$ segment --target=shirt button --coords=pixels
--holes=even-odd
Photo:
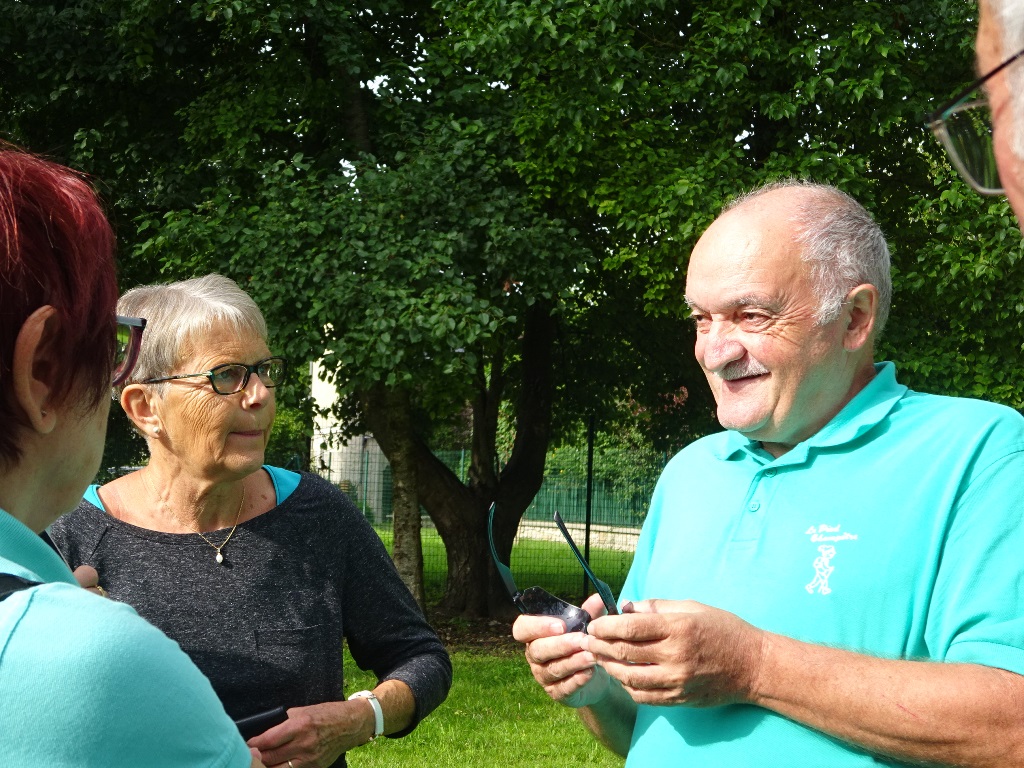
[[[773,477],[777,474],[777,470],[774,468],[768,468],[763,474],[767,477]]]
[[[749,504],[749,509],[751,512],[755,512],[759,510],[760,506],[759,502],[754,501]]]

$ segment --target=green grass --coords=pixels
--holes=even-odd
[[[587,766],[621,768],[624,760],[607,751],[590,736],[573,711],[550,700],[533,678],[522,654],[490,655],[472,651],[455,651],[452,655],[455,681],[448,699],[410,734],[400,739],[383,739],[348,753],[348,763],[355,768],[375,768],[379,766],[424,766],[432,768],[534,768],[538,766]],[[345,669],[346,688],[351,691],[374,687],[374,676],[358,669],[346,652]]]
[[[475,648],[451,650],[455,681],[447,700],[409,735],[398,740],[386,739],[349,752],[348,763],[355,768],[375,768],[379,766],[424,766],[428,768],[527,768],[587,765],[599,768],[621,768],[625,761],[604,749],[584,728],[573,711],[550,700],[533,678],[521,650],[509,651],[507,645],[489,653]],[[583,572],[565,543],[520,539],[513,548],[511,567],[519,588],[538,585],[575,602],[580,600]],[[436,603],[443,594],[447,570],[444,545],[434,529],[424,529],[422,536],[424,557],[424,579],[428,603]],[[595,574],[619,593],[632,559],[632,553],[592,548],[590,560]],[[346,650],[344,671],[347,691],[372,689],[376,682],[372,674],[359,670]],[[389,526],[376,529],[390,552],[393,534]]]
[[[572,602],[578,602],[582,600],[583,571],[566,544],[562,541],[552,542],[528,539],[519,539],[512,550],[511,567],[517,586],[521,589],[537,585]],[[436,604],[443,596],[447,571],[445,548],[436,530],[425,528],[422,533],[424,568],[424,585],[428,604]],[[596,576],[609,584],[616,596],[620,591],[633,558],[634,553],[592,548],[590,555],[590,564]],[[393,536],[390,525],[374,528],[390,552]]]

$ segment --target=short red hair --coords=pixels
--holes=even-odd
[[[19,459],[18,437],[27,420],[15,400],[10,380],[15,340],[26,319],[41,306],[53,305],[60,331],[54,341],[59,358],[65,362],[66,372],[53,395],[53,405],[62,405],[72,396],[84,406],[97,406],[109,392],[115,344],[115,310],[117,298],[113,233],[94,191],[79,173],[25,152],[0,146],[0,424],[0,463],[10,465]]]

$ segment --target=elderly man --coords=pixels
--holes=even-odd
[[[874,364],[873,345],[888,312],[890,288],[888,251],[880,231],[860,204],[831,187],[788,183],[753,192],[727,209],[700,238],[688,266],[686,294],[697,328],[696,354],[716,397],[719,420],[728,431],[694,442],[671,461],[658,484],[623,594],[622,615],[594,618],[587,634],[571,633],[550,617],[522,616],[513,628],[537,679],[553,698],[576,708],[594,734],[634,766],[872,766],[880,764],[1024,765],[1024,420],[1011,409],[985,402],[919,394],[898,383],[893,363]],[[592,597],[583,606],[596,616],[601,603]]]
[[[969,184],[983,194],[1005,193],[1020,222],[1024,219],[1024,3],[1019,0],[981,0],[976,50],[977,67],[981,77],[930,118],[932,128],[949,153],[954,165]]]

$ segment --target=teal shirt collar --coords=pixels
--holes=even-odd
[[[64,582],[76,584],[74,577],[64,560],[37,534],[7,512],[0,510],[0,571],[38,582]]]
[[[776,460],[761,447],[760,441],[752,440],[735,431],[724,432],[725,437],[715,450],[716,457],[722,460],[731,460],[741,453],[756,459],[762,463],[775,463],[779,465],[789,465],[803,463],[811,450],[844,445],[856,439],[874,427],[884,419],[908,391],[908,387],[897,382],[895,365],[891,362],[875,363],[875,376],[838,414],[819,431]]]

